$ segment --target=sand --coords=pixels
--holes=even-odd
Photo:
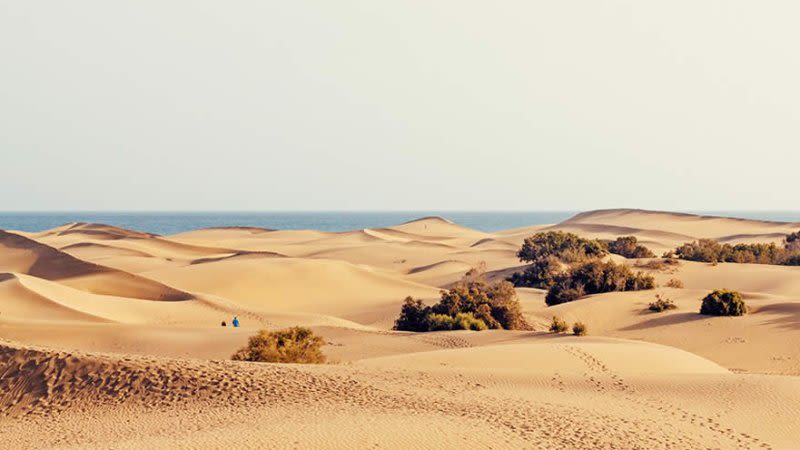
[[[550,308],[544,304],[544,290],[517,289],[532,331],[510,331],[411,333],[390,330],[405,295],[432,301],[471,267],[484,263],[491,278],[502,278],[522,265],[514,254],[524,238],[539,230],[562,229],[601,239],[633,234],[658,254],[692,239],[709,237],[727,242],[779,241],[784,234],[800,229],[800,225],[636,210],[608,210],[583,213],[560,224],[484,233],[433,216],[391,227],[337,233],[236,227],[196,230],[167,237],[99,224],[70,224],[40,233],[0,232],[0,448],[546,448],[754,448],[793,449],[800,436],[800,281],[800,268],[742,264],[685,263],[654,275],[662,286],[672,277],[684,282],[684,289],[660,287],[654,291],[600,294]],[[306,325],[325,338],[324,352],[333,363],[316,366],[235,362],[229,356],[260,328],[273,328]],[[741,290],[752,311],[742,318],[713,318],[697,315],[700,297],[715,287]],[[588,323],[589,337],[555,336],[545,331],[552,315]],[[658,314],[645,311],[656,292],[674,300],[679,309]],[[236,314],[243,321],[240,328],[218,326]]]

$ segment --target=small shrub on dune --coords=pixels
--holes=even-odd
[[[666,287],[674,288],[679,289],[683,289],[684,285],[682,281],[678,279],[671,279],[666,283]]]
[[[583,323],[579,321],[573,324],[572,330],[574,335],[578,336],[582,336],[586,335],[588,331],[588,327]]]
[[[562,333],[567,332],[569,328],[567,323],[563,319],[553,316],[549,331],[553,333]]]
[[[655,254],[646,247],[640,244],[635,236],[622,236],[624,237],[619,237],[614,241],[608,242],[608,251],[611,253],[620,255],[626,258],[654,258]]]
[[[739,292],[730,290],[717,289],[707,295],[702,301],[702,305],[699,314],[719,316],[740,316],[746,314],[746,306]]]
[[[233,355],[232,359],[242,361],[289,363],[316,364],[324,363],[326,359],[320,350],[325,341],[320,337],[315,335],[310,329],[303,327],[293,327],[287,329],[275,331],[261,330],[256,335],[249,338],[248,344]]]
[[[634,267],[644,269],[661,272],[667,272],[671,273],[675,271],[680,264],[679,260],[673,259],[651,259],[644,261],[637,261],[634,265]]]
[[[677,307],[671,299],[665,298],[660,295],[661,294],[656,294],[656,301],[649,303],[648,308],[650,311],[659,312],[676,309]]]

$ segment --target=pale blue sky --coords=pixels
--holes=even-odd
[[[427,209],[574,210],[615,207],[687,210],[798,209],[800,157],[800,32],[797,2],[711,1],[348,1],[30,1],[0,0],[0,210],[422,210]]]

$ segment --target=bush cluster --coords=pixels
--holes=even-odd
[[[613,247],[615,251],[631,257],[655,257],[650,250],[640,245],[634,236],[622,237],[609,243],[581,238],[575,234],[558,231],[538,233],[526,239],[518,253],[520,261],[530,263],[523,272],[513,274],[509,279],[515,286],[548,289],[546,304],[552,305],[574,300],[586,295],[606,292],[650,289],[655,287],[654,277],[641,273],[633,273],[629,267],[611,262],[602,262],[601,258],[607,254],[609,248]]]
[[[582,336],[586,335],[588,331],[588,327],[582,322],[578,321],[573,324],[572,330],[574,335],[578,336]]]
[[[399,318],[395,321],[394,329],[409,331],[429,331],[462,329],[469,330],[502,329],[526,329],[528,326],[522,314],[521,307],[512,284],[506,281],[491,283],[486,281],[482,272],[473,269],[465,274],[464,278],[448,291],[441,291],[440,301],[432,306],[426,306],[421,300],[408,297],[404,300]]]
[[[609,241],[607,244],[608,251],[611,253],[620,255],[626,258],[654,258],[655,254],[646,247],[640,244],[635,236],[622,236],[624,237],[619,237],[614,241]]]
[[[786,237],[784,242],[786,250],[790,251],[795,252],[795,251],[800,252],[800,231],[791,233]]]
[[[531,287],[543,289],[548,289],[553,284],[558,273],[562,272],[566,264],[581,262],[602,257],[607,254],[606,244],[597,240],[584,239],[575,234],[559,231],[539,232],[526,239],[517,254],[521,262],[530,263],[523,272],[514,273],[508,280],[516,287]]]
[[[232,360],[260,362],[295,363],[314,364],[324,363],[326,359],[320,350],[325,341],[320,337],[315,335],[310,329],[303,327],[294,327],[276,331],[261,330],[254,336],[250,337],[247,345],[238,351],[232,356]]]
[[[562,333],[566,332],[569,328],[567,322],[562,319],[558,317],[553,316],[549,331],[553,333]]]
[[[746,306],[740,293],[736,291],[717,289],[707,295],[702,301],[700,314],[719,316],[740,316],[746,314]]]
[[[532,263],[540,259],[552,256],[565,263],[579,262],[594,258],[601,257],[607,254],[605,244],[597,240],[584,239],[572,233],[557,231],[541,232],[525,239],[523,245],[516,255],[524,262]]]
[[[779,246],[773,243],[731,244],[722,244],[710,239],[703,239],[682,245],[675,250],[675,255],[682,259],[694,261],[716,263],[720,262],[737,263],[745,263],[800,266],[800,232],[787,235],[783,246]]]
[[[656,301],[649,303],[648,308],[650,311],[659,312],[664,312],[662,311],[677,309],[677,307],[671,299],[665,298],[660,295],[661,294],[656,294]]]
[[[631,291],[651,289],[655,288],[655,280],[653,276],[640,272],[634,273],[629,266],[617,264],[612,261],[604,262],[600,260],[593,260],[574,266],[565,272],[558,275],[549,290],[545,300],[550,306],[575,300],[585,295],[618,291]]]

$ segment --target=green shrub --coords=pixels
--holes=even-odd
[[[676,249],[675,253],[679,258],[694,261],[714,263],[720,262],[783,265],[791,265],[800,260],[800,246],[793,232],[784,241],[784,246],[780,247],[773,243],[736,244],[737,245],[722,244],[710,239],[701,239],[697,241],[684,244]]]
[[[525,240],[517,255],[522,262],[533,262],[545,257],[552,256],[566,263],[576,262],[604,256],[607,252],[604,244],[599,241],[584,239],[574,234],[560,231],[539,232]]]
[[[422,301],[408,297],[404,301],[399,318],[395,322],[395,329],[409,331],[432,331],[444,329],[468,329],[481,330],[489,328],[496,329],[527,329],[528,327],[521,310],[521,306],[517,297],[513,285],[506,281],[488,283],[480,270],[470,270],[452,289],[440,292],[441,298],[437,304],[427,307]],[[449,321],[443,318],[448,317]]]
[[[454,316],[442,314],[433,313],[428,316],[428,331],[459,330],[467,330],[480,331],[488,329],[487,325],[481,320],[476,318],[472,313],[459,313]]]
[[[531,263],[524,271],[513,274],[508,280],[518,287],[530,287],[548,289],[552,286],[558,274],[563,271],[563,264],[577,263],[599,258],[607,254],[606,244],[598,240],[591,240],[582,238],[574,234],[560,231],[551,231],[538,233],[526,239],[517,254],[521,261]]]
[[[423,331],[437,331],[450,330],[454,329],[455,322],[455,318],[445,314],[431,313],[426,318],[426,329]]]
[[[614,241],[607,242],[608,250],[611,253],[620,255],[626,258],[654,258],[655,254],[646,247],[642,245],[638,244],[638,239],[634,236],[622,236],[624,237],[619,237]]]
[[[649,303],[648,310],[656,312],[662,312],[668,310],[676,309],[677,307],[672,300],[667,298],[663,298],[660,294],[656,294],[656,301]]]
[[[480,331],[487,330],[488,328],[484,321],[475,317],[472,313],[457,313],[454,319],[456,324],[453,329],[460,329],[467,330]]]
[[[287,329],[275,331],[261,330],[256,335],[249,338],[248,344],[233,355],[232,359],[242,361],[290,363],[317,364],[325,362],[325,357],[320,350],[324,343],[323,339],[313,333],[310,329],[302,327],[293,327]]]
[[[553,333],[562,333],[567,332],[569,328],[567,323],[563,319],[553,316],[549,331]]]
[[[574,335],[579,336],[583,336],[587,334],[588,330],[588,328],[584,323],[580,322],[575,322],[573,325],[572,330]]]
[[[746,314],[746,306],[740,293],[736,291],[718,289],[708,294],[702,301],[702,305],[699,314],[719,316],[740,316]]]
[[[567,272],[559,275],[546,296],[546,303],[551,306],[575,300],[585,295],[618,291],[634,291],[651,289],[655,288],[655,280],[653,276],[639,272],[633,273],[629,266],[616,264],[612,261],[605,262],[597,260],[587,262],[570,268]]]
[[[785,249],[791,252],[800,252],[800,231],[791,233],[784,239]]]
[[[545,256],[535,260],[521,272],[516,272],[508,279],[514,286],[521,287],[530,287],[544,289],[548,289],[553,283],[558,273],[562,271],[562,265],[558,259],[554,256]]]
[[[413,331],[429,331],[427,319],[431,309],[423,304],[422,300],[416,300],[409,296],[404,301],[399,318],[395,322],[394,329],[398,330]]]

